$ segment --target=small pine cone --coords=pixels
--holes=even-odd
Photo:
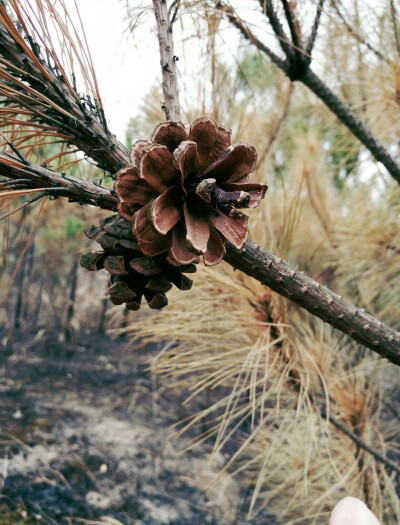
[[[151,309],[160,309],[168,304],[166,293],[173,285],[182,290],[189,290],[193,282],[183,273],[193,273],[197,270],[194,263],[179,267],[173,266],[167,262],[165,254],[154,257],[144,255],[140,249],[136,239],[133,234],[131,223],[119,215],[114,215],[101,220],[99,227],[93,226],[85,230],[86,236],[100,244],[102,251],[92,252],[87,252],[81,255],[80,264],[89,271],[104,269],[110,273],[108,293],[113,304],[117,305],[125,303],[127,308],[131,310],[139,310],[143,295]]]

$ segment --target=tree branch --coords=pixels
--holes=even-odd
[[[307,43],[305,51],[306,51],[307,55],[311,56],[312,52],[315,42],[318,31],[321,16],[323,7],[325,0],[319,0],[319,5],[318,3],[316,14],[311,32],[310,36]]]
[[[162,84],[164,96],[164,105],[163,107],[167,120],[179,121],[181,119],[180,110],[179,93],[177,83],[176,63],[177,58],[174,54],[174,45],[172,35],[172,23],[170,21],[166,0],[153,0],[153,6],[156,20],[160,52],[160,60],[162,76]]]
[[[260,50],[264,52],[271,60],[271,61],[287,74],[288,74],[288,66],[285,60],[283,60],[259,40],[243,23],[234,12],[232,8],[226,6],[221,2],[217,2],[216,7],[220,11],[224,12],[230,22],[241,32],[244,37],[252,43]]]
[[[243,251],[238,251],[228,243],[225,261],[285,297],[317,316],[393,363],[400,365],[400,334],[328,289],[301,272],[297,271],[285,262],[252,241],[248,241]],[[98,206],[103,209],[115,211],[117,199],[111,190],[77,178],[57,173],[47,168],[30,163],[24,166],[16,157],[2,153],[0,157],[0,175],[17,180],[23,179],[30,181],[26,185],[32,188],[57,188],[57,195],[66,197],[71,201]]]
[[[298,22],[296,19],[293,7],[289,4],[288,0],[281,0],[284,8],[285,15],[290,31],[295,49],[297,51],[302,48],[300,30]]]
[[[57,173],[45,167],[30,163],[28,164],[23,164],[16,158],[3,153],[0,156],[0,175],[12,179],[18,180],[23,179],[29,181],[24,184],[30,188],[57,188],[57,195],[68,198],[72,202],[77,202],[81,204],[89,204],[105,209],[115,211],[117,202],[116,196],[108,189],[84,180],[80,179],[64,174]]]
[[[339,296],[301,272],[295,270],[285,262],[252,241],[248,241],[243,251],[238,251],[228,243],[225,261],[267,286],[276,292],[292,301],[349,336],[356,341],[366,346],[395,364],[400,366],[400,334],[361,309]]]
[[[316,74],[312,72],[309,66],[309,61],[301,60],[301,63],[295,63],[292,58],[284,61],[278,57],[264,44],[255,37],[252,33],[235,14],[232,9],[225,7],[219,1],[216,7],[226,13],[228,19],[233,25],[239,29],[243,36],[263,52],[293,81],[298,80],[308,87],[338,118],[358,139],[371,152],[375,159],[383,164],[394,179],[400,184],[400,167],[385,148],[366,127],[351,109],[342,102]],[[279,34],[277,34],[278,41],[280,39]]]
[[[309,88],[338,118],[364,145],[370,151],[377,161],[381,162],[396,181],[400,184],[400,167],[394,160],[385,148],[364,125],[354,112],[339,99],[317,75],[309,68],[302,77],[301,82]]]
[[[272,0],[259,0],[262,7],[272,27],[280,45],[283,51],[288,58],[293,55],[294,51],[290,44],[290,41],[284,30],[274,9],[272,4]]]
[[[3,90],[9,85],[12,90],[12,100],[30,113],[26,123],[33,122],[46,123],[52,129],[66,137],[89,157],[96,161],[101,168],[113,174],[129,162],[129,155],[126,147],[111,134],[108,130],[103,110],[97,101],[92,102],[89,97],[83,99],[76,93],[67,88],[66,80],[56,68],[51,68],[42,60],[34,59],[27,49],[19,46],[4,24],[0,23],[0,59],[3,66],[0,85]],[[0,8],[0,14],[6,18],[6,13],[3,7],[4,13]],[[8,23],[12,25],[12,21],[7,19]],[[6,84],[4,78],[8,79]]]

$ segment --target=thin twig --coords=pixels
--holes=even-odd
[[[178,9],[179,11],[180,0],[177,0],[172,3],[168,11],[169,15],[170,15],[172,7],[175,5],[176,5],[175,9],[173,13],[172,17],[170,17],[170,23],[169,30],[172,31],[173,25],[177,17]]]
[[[272,0],[259,0],[262,7],[263,7],[264,13],[267,17],[272,27],[280,45],[283,51],[288,59],[294,52],[293,48],[290,45],[290,41],[283,28],[275,11],[273,7]]]
[[[316,14],[311,32],[305,50],[307,54],[311,56],[313,50],[317,35],[321,16],[322,14],[323,5],[325,1],[326,0],[319,0],[319,5],[318,3]]]
[[[283,5],[284,10],[286,19],[289,27],[292,38],[293,43],[296,49],[298,49],[302,47],[301,41],[301,37],[298,23],[295,17],[296,16],[293,7],[289,4],[288,0],[281,0]]]
[[[252,43],[260,50],[264,52],[271,60],[271,61],[287,74],[288,72],[288,66],[285,60],[282,59],[277,55],[257,38],[235,13],[232,8],[226,6],[221,2],[217,2],[216,7],[220,11],[224,12],[228,19],[241,33],[244,37]]]
[[[373,447],[364,442],[360,437],[330,414],[328,417],[325,410],[322,406],[321,408],[321,415],[348,436],[360,447],[372,455],[378,462],[382,463],[387,466],[391,470],[397,472],[397,474],[400,474],[400,467],[399,465],[382,454]]]
[[[7,213],[1,216],[0,217],[0,221],[16,213],[22,209],[44,197],[49,195],[48,190],[40,193],[31,199],[21,204],[21,205]]]

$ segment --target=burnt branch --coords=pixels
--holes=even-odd
[[[282,0],[283,5],[286,19],[289,27],[293,43],[297,51],[302,48],[301,41],[300,28],[293,8],[288,0]]]
[[[22,164],[19,159],[3,153],[0,156],[0,175],[16,181],[24,180],[24,186],[32,189],[39,188],[47,189],[49,194],[55,194],[58,196],[66,197],[72,202],[77,202],[81,204],[88,204],[100,207],[100,208],[114,211],[117,203],[117,199],[109,189],[99,186],[87,181],[70,176],[64,173],[60,174],[45,167],[30,163],[26,164]]]
[[[376,160],[381,162],[396,181],[400,184],[400,167],[395,161],[386,149],[364,125],[353,111],[333,93],[323,81],[309,68],[300,81],[309,88],[338,118],[363,144],[372,154]]]
[[[27,112],[26,124],[31,122],[42,126],[47,125],[49,130],[55,131],[63,137],[63,141],[74,144],[103,169],[113,174],[129,162],[129,156],[126,147],[109,132],[103,109],[98,101],[92,101],[88,95],[84,98],[68,87],[67,80],[56,67],[51,67],[41,58],[40,48],[29,34],[25,36],[37,54],[32,54],[27,45],[23,47],[18,44],[6,26],[0,22],[0,61],[2,65],[1,83],[2,95],[20,107],[22,113]],[[6,10],[0,6],[0,15],[11,24],[11,20],[7,18]]]
[[[273,7],[272,0],[260,0],[260,3],[263,8],[264,12],[268,19],[271,25],[281,47],[286,56],[291,57],[294,51],[290,44],[290,41],[283,28],[275,11]]]
[[[177,79],[176,64],[177,58],[174,53],[174,45],[172,35],[172,25],[176,18],[177,8],[174,13],[172,21],[170,21],[166,0],[153,0],[153,7],[156,19],[159,44],[162,79],[162,83],[164,98],[164,103],[163,108],[167,120],[179,121],[181,117],[180,112],[179,93],[177,83]]]
[[[400,367],[400,334],[364,311],[315,281],[302,272],[296,270],[281,259],[272,254],[252,241],[248,241],[241,253],[228,243],[225,261],[275,291],[346,334],[356,341],[366,346]]]
[[[318,3],[316,14],[311,32],[310,36],[307,43],[305,51],[306,51],[307,55],[311,55],[316,39],[318,31],[321,16],[323,7],[325,0],[319,0],[319,5]]]

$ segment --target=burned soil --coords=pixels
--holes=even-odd
[[[205,490],[225,462],[224,456],[208,461],[211,445],[206,443],[184,454],[180,453],[187,444],[184,438],[174,439],[171,425],[188,415],[182,408],[183,397],[158,384],[148,364],[158,349],[149,347],[136,352],[127,351],[125,342],[93,333],[80,334],[74,345],[59,341],[55,335],[41,331],[31,334],[16,334],[11,342],[4,338],[1,361],[0,421],[1,427],[0,524],[51,524],[74,525],[79,523],[130,524],[204,524],[245,523],[247,495],[242,492],[238,481],[226,473],[212,489]],[[273,523],[272,516],[262,516],[250,523]]]

